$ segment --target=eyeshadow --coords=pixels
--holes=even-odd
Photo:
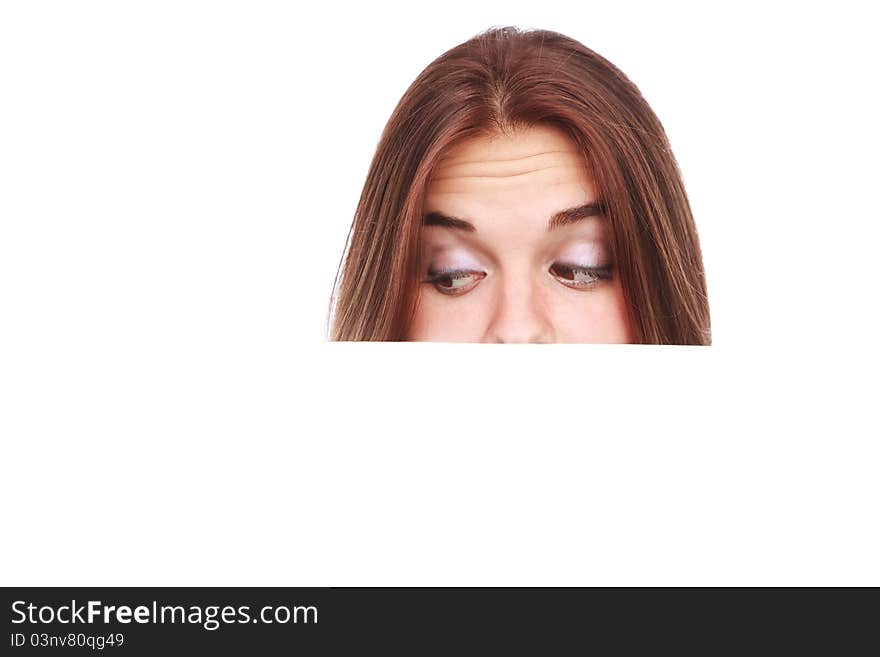
[[[589,242],[579,242],[575,244],[571,244],[557,251],[557,259],[563,261],[573,263],[589,264],[597,266],[603,264],[610,256],[610,249],[605,241],[591,241]]]

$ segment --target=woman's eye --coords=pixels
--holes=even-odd
[[[612,267],[608,265],[596,267],[587,267],[560,263],[556,263],[550,267],[550,273],[562,283],[567,286],[577,289],[588,289],[596,286],[600,281],[610,279],[611,275]]]
[[[482,272],[463,270],[455,271],[428,272],[428,276],[425,282],[433,285],[439,292],[449,295],[457,295],[466,293],[474,287],[486,274]]]

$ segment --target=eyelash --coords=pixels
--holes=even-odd
[[[431,284],[441,293],[451,296],[457,296],[463,294],[473,288],[477,282],[486,276],[485,272],[481,272],[473,270],[466,270],[447,269],[436,271],[429,271],[427,279],[423,282]],[[448,291],[455,288],[441,289],[440,282],[446,280],[450,281],[465,278],[472,275],[480,276],[479,278],[471,284],[457,289],[454,291]]]
[[[581,290],[592,289],[602,281],[612,278],[613,267],[609,265],[590,267],[564,263],[554,263],[548,271],[562,284],[572,289]],[[485,271],[446,269],[437,271],[429,271],[424,283],[433,285],[438,292],[450,296],[459,296],[471,290],[481,280],[486,276]],[[441,282],[459,280],[471,276],[479,276],[474,282],[457,288],[439,285]],[[577,272],[585,272],[589,279],[585,281],[575,281]],[[558,270],[566,271],[570,276],[559,275]]]
[[[592,267],[587,267],[578,265],[563,263],[554,263],[550,269],[550,273],[559,280],[560,276],[553,273],[554,268],[563,270],[571,274],[571,278],[564,277],[572,282],[564,282],[560,280],[563,284],[574,289],[590,289],[598,285],[601,281],[611,279],[613,266],[607,265]],[[575,282],[574,280],[576,272],[585,272],[590,279],[586,281]]]

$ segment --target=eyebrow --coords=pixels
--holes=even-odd
[[[548,222],[548,231],[592,217],[605,215],[605,204],[599,201],[589,203],[565,209],[554,214]],[[425,213],[423,220],[423,226],[437,226],[472,232],[476,232],[475,226],[468,220],[447,215],[437,211]]]

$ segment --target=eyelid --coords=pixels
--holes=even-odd
[[[427,273],[427,277],[422,283],[431,284],[438,292],[447,296],[457,296],[468,292],[476,286],[482,279],[486,277],[487,273],[482,271],[465,268],[443,268],[438,270],[430,269]],[[460,279],[468,276],[477,276],[475,280],[468,284],[458,288],[450,287],[441,288],[438,283],[445,278]]]
[[[462,266],[447,266],[438,268],[428,267],[427,274],[429,276],[439,276],[459,274],[470,273],[479,274],[483,274],[487,273],[478,267]]]
[[[554,261],[570,265],[587,266],[599,266],[603,263],[611,259],[611,252],[609,247],[605,243],[591,241],[568,245],[563,249],[556,249]]]
[[[613,264],[609,264],[597,266],[589,265],[586,266],[558,261],[551,264],[548,270],[551,275],[559,282],[567,287],[578,290],[586,290],[594,288],[603,281],[612,278]],[[575,272],[580,271],[587,272],[591,278],[586,281],[577,281],[573,275],[569,278],[564,276],[560,276],[553,272],[554,268],[559,268]]]
[[[475,234],[452,230],[437,226],[423,226],[422,249],[428,259],[441,255],[458,253],[465,255],[467,260],[473,262],[475,267],[480,262],[487,262],[497,266],[497,261],[491,249],[486,246]]]
[[[557,265],[555,266],[565,267],[573,269],[577,269],[596,270],[605,269],[611,266],[610,263],[605,264],[601,264],[601,260],[597,262],[579,262],[572,260],[557,259],[551,262],[551,266]]]

